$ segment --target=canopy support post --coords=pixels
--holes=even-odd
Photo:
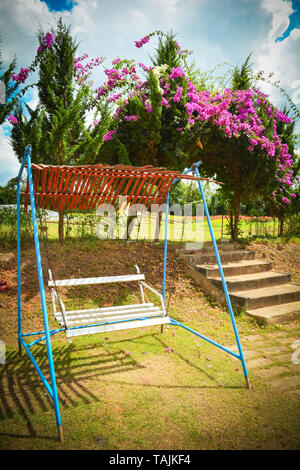
[[[168,190],[167,197],[165,207],[165,228],[164,249],[163,270],[163,287],[162,292],[163,302],[165,306],[165,301],[166,281],[167,260],[167,253],[168,233],[168,226],[169,206],[169,196],[170,192]],[[161,333],[163,333],[163,325],[161,325]]]
[[[22,354],[21,329],[21,256],[20,233],[20,182],[18,179],[17,188],[17,283],[18,305],[18,344],[19,356],[23,355]]]
[[[239,354],[247,386],[250,390],[251,387],[246,366],[242,349],[236,324],[231,302],[221,262],[213,230],[207,205],[201,181],[202,180],[198,179],[198,184],[202,199],[211,237],[215,254],[216,256],[218,266],[226,299],[227,304],[229,311],[237,345],[238,346]],[[198,164],[194,164],[194,170],[198,178],[200,178],[198,166],[202,163],[200,162],[196,163]]]
[[[47,310],[41,258],[39,240],[35,201],[33,181],[31,167],[31,146],[27,146],[24,153],[24,158],[18,176],[17,201],[17,247],[18,259],[17,263],[18,273],[18,329],[19,351],[22,343],[27,352],[27,346],[22,337],[21,328],[21,272],[20,259],[21,255],[20,242],[20,180],[25,164],[27,164],[27,169],[29,190],[32,221],[36,258],[39,284],[44,326],[48,360],[51,383],[51,388],[52,396],[50,395],[53,401],[55,411],[59,440],[62,441],[63,437],[60,412],[55,373],[51,343]],[[38,373],[39,373],[35,359],[33,364]],[[35,358],[32,356],[31,360]]]

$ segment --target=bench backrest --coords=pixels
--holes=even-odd
[[[101,284],[119,282],[123,282],[138,281],[145,280],[144,274],[136,274],[132,275],[110,276],[103,277],[85,278],[73,279],[57,280],[55,281],[51,279],[48,282],[48,286],[51,287],[58,286],[56,287],[63,286],[70,286],[96,284]]]

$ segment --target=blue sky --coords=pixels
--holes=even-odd
[[[45,32],[55,25],[58,18],[62,16],[65,23],[70,24],[72,33],[80,44],[78,54],[86,52],[92,57],[103,56],[107,58],[105,64],[109,67],[114,57],[133,58],[139,62],[149,63],[148,54],[154,51],[156,40],[152,40],[142,49],[134,48],[134,41],[155,30],[170,31],[177,33],[177,40],[182,46],[194,52],[191,58],[203,72],[213,69],[218,64],[226,63],[220,71],[226,71],[228,67],[243,63],[250,52],[254,71],[263,70],[266,74],[274,72],[274,77],[300,107],[300,0],[93,0],[0,0],[0,21],[2,60],[8,64],[16,54],[18,68],[29,66],[33,59],[38,45],[36,34],[40,26]],[[19,165],[9,143],[9,126],[0,126],[0,185],[4,184],[17,173]],[[283,100],[277,89],[262,82],[261,88],[270,95],[274,103],[279,107]],[[27,101],[34,107],[38,101],[35,91],[27,95]],[[98,69],[93,77],[95,84],[103,82],[103,74]]]
[[[280,37],[276,38],[276,42],[278,41],[282,41],[288,37],[294,29],[299,28],[300,28],[300,4],[299,0],[292,0],[292,4],[293,12],[289,17],[289,24],[287,28]]]
[[[76,1],[68,0],[44,0],[44,2],[48,7],[50,11],[59,12],[68,11],[72,11],[77,2]]]

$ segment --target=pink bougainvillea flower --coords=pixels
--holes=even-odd
[[[135,41],[135,45],[138,49],[139,48],[143,47],[143,45],[149,42],[150,38],[151,37],[146,36],[144,37],[139,41]]]
[[[47,32],[42,41],[42,44],[38,47],[37,52],[39,53],[45,48],[49,48],[53,42],[54,40],[54,39],[53,35],[49,32]]]
[[[180,87],[177,87],[176,93],[174,97],[173,96],[173,101],[178,103],[180,101],[182,94],[183,88],[179,86]]]
[[[129,122],[130,121],[137,121],[138,117],[137,115],[133,115],[129,116],[128,115],[124,117],[125,121]]]
[[[19,73],[20,74],[11,74],[11,77],[13,81],[24,83],[27,78],[29,74],[29,69],[27,68],[23,69],[22,67]]]
[[[18,119],[14,116],[11,114],[8,116],[8,120],[9,120],[11,124],[16,124],[18,123]]]
[[[147,100],[146,102],[145,100],[144,106],[147,112],[150,113],[152,112],[152,109],[151,104],[149,100]]]
[[[43,39],[43,43],[44,47],[50,47],[50,46],[53,42],[54,38],[52,34],[48,32],[47,32],[44,38]]]
[[[172,348],[166,347],[165,350],[167,352],[173,352],[174,350]]]
[[[103,136],[103,140],[105,141],[108,141],[112,139],[114,135],[114,130],[112,130],[108,132]]]
[[[183,73],[183,71],[181,67],[176,67],[178,68],[173,68],[172,73],[171,73],[169,78],[172,80],[175,80],[173,79],[178,78],[182,77]]]

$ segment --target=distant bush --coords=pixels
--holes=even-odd
[[[12,242],[16,241],[17,237],[17,210],[15,207],[5,206],[0,208],[0,233],[2,242]],[[20,229],[21,236],[21,240],[26,240],[32,238],[32,231],[31,216],[30,212],[25,212],[25,210],[21,208],[21,214],[20,212],[21,220],[21,225]]]
[[[284,236],[289,237],[300,237],[300,214],[294,214],[289,217],[285,220],[284,229]]]

